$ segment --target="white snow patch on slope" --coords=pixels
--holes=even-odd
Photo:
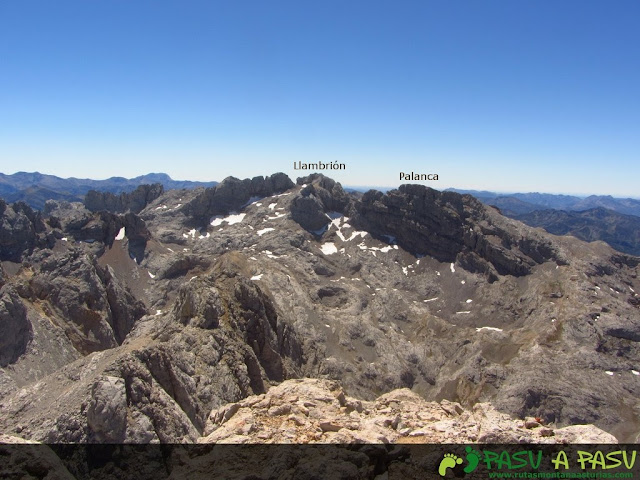
[[[260,236],[265,235],[263,234],[276,230],[273,228],[264,228],[266,229],[258,230],[256,233]]]
[[[480,328],[476,328],[477,333],[478,332],[483,331],[489,331],[502,332],[503,330],[503,329],[492,327],[478,327]]]
[[[261,279],[264,274],[260,274],[258,275],[253,276],[252,275],[251,280],[261,280]]]
[[[631,371],[633,375],[640,376],[640,372],[635,370],[633,370]]]
[[[211,226],[218,226],[225,222],[229,225],[231,225],[242,222],[246,215],[245,213],[235,214],[232,213],[226,217],[218,216],[213,217],[211,221]]]
[[[455,273],[455,270],[454,263],[451,263],[450,265],[450,269],[452,273]]]
[[[156,277],[155,275],[150,272],[148,272],[149,277],[152,278],[152,279]]]
[[[337,248],[333,242],[327,242],[320,247],[323,254],[328,255],[334,254],[338,252]]]
[[[122,227],[119,231],[119,232],[115,238],[115,240],[123,240],[125,236],[125,227]]]

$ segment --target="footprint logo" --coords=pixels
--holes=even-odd
[[[443,458],[439,465],[438,472],[440,476],[444,477],[448,469],[453,468],[457,465],[462,464],[463,460],[454,454],[446,453]]]
[[[474,450],[472,447],[468,446],[464,449],[467,453],[466,458],[468,464],[464,469],[464,473],[470,473],[474,471],[477,467],[481,458],[481,454],[478,450]]]

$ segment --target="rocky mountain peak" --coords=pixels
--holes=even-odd
[[[283,173],[277,173],[267,177],[260,176],[243,180],[233,177],[228,177],[216,186],[206,189],[185,205],[184,210],[187,215],[193,218],[197,224],[206,224],[210,218],[216,215],[227,214],[233,211],[237,211],[250,202],[252,197],[263,197],[284,192],[294,186],[293,182]]]

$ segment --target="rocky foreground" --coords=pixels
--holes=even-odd
[[[468,410],[451,401],[428,402],[407,388],[394,390],[371,401],[363,401],[347,396],[337,381],[304,378],[287,380],[261,394],[214,409],[208,416],[203,435],[197,439],[198,445],[104,445],[66,446],[55,450],[15,436],[0,435],[0,478],[21,478],[25,472],[42,478],[67,480],[83,478],[99,479],[144,478],[165,479],[221,478],[234,479],[370,479],[374,480],[441,478],[434,473],[444,454],[461,449],[452,444],[478,443],[478,452],[497,443],[528,444],[593,444],[616,443],[615,437],[592,425],[575,425],[562,428],[541,424],[539,418],[516,419],[498,412],[489,403],[478,403]],[[118,397],[119,379],[105,376],[101,381],[102,397],[90,406],[89,415],[95,425],[96,418],[117,419],[112,423],[106,421],[98,428],[113,429],[124,412]]]
[[[346,396],[339,382],[316,379],[292,379],[272,388],[265,394],[251,396],[240,402],[228,404],[210,413],[202,439],[197,439],[200,443],[458,443],[617,443],[616,438],[593,425],[576,425],[560,428],[542,424],[536,418],[516,419],[498,412],[489,403],[479,403],[466,411],[460,404],[444,400],[440,402],[428,402],[407,388],[394,390],[371,401],[362,401]]]

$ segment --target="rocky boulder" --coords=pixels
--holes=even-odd
[[[94,435],[94,441],[101,443],[122,443],[125,437],[127,414],[127,407],[125,381],[121,378],[105,376],[93,385],[87,416],[88,425]]]

